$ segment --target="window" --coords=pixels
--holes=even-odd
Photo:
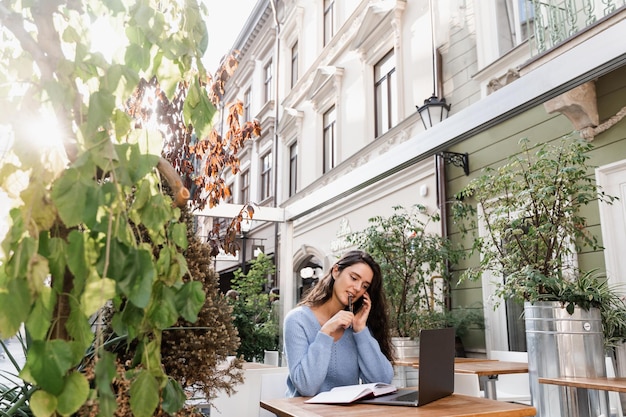
[[[249,121],[251,121],[250,105],[251,99],[251,89],[249,88],[244,92],[243,105],[243,114],[244,122]]]
[[[500,36],[498,36],[499,50],[502,56],[508,51],[528,39],[529,35],[532,31],[534,12],[534,7],[531,0],[500,0],[500,4],[495,8],[498,22]]]
[[[294,142],[289,148],[289,193],[289,197],[295,195],[297,191],[297,157],[298,149],[297,142]]]
[[[324,37],[323,41],[325,47],[333,37],[335,33],[334,16],[334,0],[324,0],[323,25],[324,23]]]
[[[269,152],[261,157],[261,200],[264,200],[270,197],[271,193],[271,178],[272,158],[272,154],[273,153]]]
[[[336,125],[336,116],[335,105],[323,114],[323,173],[327,173],[334,167],[337,162],[337,156],[336,131],[335,133]]]
[[[293,88],[296,83],[298,79],[298,43],[297,40],[293,46],[292,45],[291,52],[291,87]]]
[[[270,60],[264,68],[264,89],[265,97],[264,97],[266,102],[272,100],[273,96],[272,87],[272,61]]]
[[[374,66],[375,94],[375,136],[378,137],[385,133],[397,123],[397,107],[394,94],[397,90],[397,86],[395,62],[394,52],[392,50]]]
[[[241,180],[240,187],[240,203],[243,204],[250,202],[249,188],[250,184],[249,171],[247,170],[241,173],[241,175],[240,182]]]
[[[510,54],[507,58],[507,53],[533,37],[536,23],[534,0],[487,0],[476,4],[476,13],[477,55],[479,68],[484,69],[497,60],[504,59],[507,63],[504,67],[516,67],[520,59],[527,60],[526,53],[534,54],[533,49],[537,48],[536,42],[532,42],[528,49],[518,57],[514,54]],[[489,79],[499,76],[497,70],[493,69],[484,76]]]

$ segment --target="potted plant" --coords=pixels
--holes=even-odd
[[[585,208],[594,202],[610,203],[615,199],[604,193],[594,182],[588,162],[591,144],[567,135],[555,143],[548,143],[532,147],[527,139],[520,140],[521,152],[510,157],[503,166],[486,168],[482,174],[470,182],[457,196],[457,201],[452,208],[453,216],[463,232],[474,231],[473,249],[479,251],[480,259],[477,266],[466,270],[461,279],[479,279],[487,270],[504,279],[496,285],[496,296],[502,299],[514,299],[524,303],[531,389],[539,415],[548,415],[549,411],[558,415],[558,404],[550,406],[548,395],[540,392],[537,376],[558,376],[568,359],[579,376],[588,371],[590,376],[598,369],[604,369],[604,352],[602,328],[620,328],[624,306],[618,294],[593,272],[579,270],[575,262],[576,256],[583,247],[591,251],[601,249],[598,239],[587,228]],[[578,344],[581,349],[598,351],[593,363],[584,363],[578,355],[559,353],[560,335],[551,333],[555,324],[562,329],[562,323],[574,318],[590,325],[599,336],[591,343],[588,331]],[[479,237],[476,233],[479,224],[484,231]],[[538,375],[537,365],[541,368],[542,375]],[[603,327],[601,317],[607,322]]]
[[[199,376],[207,389],[231,387],[231,372],[212,365],[230,350],[232,327],[227,307],[212,314],[222,303],[209,280],[196,280],[196,260],[185,257],[194,243],[188,240],[189,226],[180,218],[183,208],[212,206],[229,192],[215,177],[193,175],[198,171],[216,173],[239,166],[236,149],[258,128],[240,124],[238,105],[231,107],[233,119],[224,135],[235,139],[213,145],[211,119],[235,61],[231,59],[211,78],[200,60],[207,46],[206,7],[193,0],[181,7],[170,7],[162,2],[63,1],[2,3],[3,29],[2,55],[0,77],[15,90],[1,96],[3,153],[0,180],[2,217],[0,261],[0,335],[11,338],[23,327],[27,359],[20,372],[23,383],[19,390],[0,388],[0,415],[79,415],[87,407],[86,414],[146,416],[183,413],[188,399],[183,387]],[[194,368],[195,375],[181,375],[194,361],[166,356],[176,322],[211,328],[193,340],[202,346],[202,366]],[[138,348],[135,360],[125,362],[105,348],[103,318],[104,306],[114,310],[112,322],[117,334]],[[119,46],[118,50],[100,51],[94,36],[110,33],[109,46]],[[84,370],[89,351],[96,358],[94,370]],[[211,253],[203,250],[202,267],[207,266]],[[174,195],[163,192],[168,183]],[[176,376],[169,374],[173,362]],[[178,342],[180,350],[190,346]]]
[[[389,217],[375,216],[368,220],[369,226],[363,230],[352,234],[347,237],[349,242],[370,253],[380,264],[384,279],[383,284],[389,307],[389,315],[393,337],[415,339],[428,314],[445,310],[445,300],[449,293],[450,281],[447,266],[458,261],[461,255],[459,250],[454,249],[450,241],[429,229],[430,224],[440,220],[438,213],[428,213],[423,205],[415,205],[409,210],[401,206],[393,206],[393,212]]]
[[[249,362],[255,361],[262,362],[265,351],[278,351],[279,337],[279,325],[277,315],[275,310],[278,306],[270,298],[270,294],[264,291],[264,287],[267,282],[267,277],[275,272],[275,266],[267,255],[260,253],[250,264],[248,272],[244,274],[241,269],[235,271],[232,289],[236,292],[236,297],[229,298],[233,311],[234,323],[238,331],[240,345],[237,351],[237,356],[242,356]]]
[[[450,327],[455,328],[455,338],[456,344],[455,351],[455,357],[466,357],[465,346],[464,348],[463,339],[471,329],[479,329],[483,330],[485,327],[482,306],[475,308],[461,307],[452,309],[424,310],[420,311],[418,315],[418,327],[422,329],[428,329]]]

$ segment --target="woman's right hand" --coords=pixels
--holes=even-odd
[[[333,316],[322,326],[321,331],[326,334],[334,338],[335,342],[340,339],[345,329],[351,326],[354,318],[354,314],[349,311],[341,310]]]

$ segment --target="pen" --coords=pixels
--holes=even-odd
[[[353,301],[353,296],[354,295],[350,294],[348,296],[348,308],[350,312],[353,312],[353,304],[352,299]]]

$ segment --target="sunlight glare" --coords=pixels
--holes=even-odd
[[[114,57],[124,51],[128,43],[123,27],[116,28],[114,27],[110,17],[99,17],[91,26],[90,30],[91,36],[91,50],[94,52],[100,52],[107,61],[112,64]]]
[[[56,175],[60,173],[65,167],[68,161],[63,142],[62,133],[56,118],[51,112],[42,111],[39,120],[32,122],[24,129],[30,145],[39,151],[41,162],[48,171]]]

